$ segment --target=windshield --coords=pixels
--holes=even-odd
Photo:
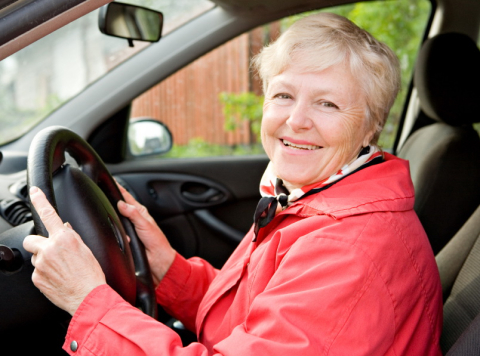
[[[56,109],[113,68],[150,44],[145,42],[134,41],[134,47],[129,47],[127,40],[103,35],[98,28],[98,9],[43,38],[0,62],[0,134],[0,146],[21,136]],[[164,16],[163,36],[214,6],[209,0],[122,0],[122,2],[142,6],[163,12]]]

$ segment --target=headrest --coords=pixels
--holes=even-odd
[[[459,33],[444,33],[428,39],[424,44],[419,54],[414,77],[414,82],[418,92],[422,110],[430,117],[436,120],[441,121],[453,126],[459,126],[465,124],[471,124],[480,121],[480,52],[475,43],[470,37]]]

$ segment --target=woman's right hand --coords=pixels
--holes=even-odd
[[[177,252],[171,247],[166,237],[148,212],[146,208],[133,198],[134,197],[121,186],[117,184],[125,200],[118,202],[118,208],[121,214],[130,219],[134,225],[138,236],[144,244],[155,287],[157,287],[174,261]]]

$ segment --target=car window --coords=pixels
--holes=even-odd
[[[4,144],[18,138],[64,103],[81,92],[90,84],[139,51],[150,45],[145,42],[134,41],[134,47],[129,47],[127,40],[108,36],[101,33],[98,27],[98,9],[84,16],[47,36],[0,62],[0,134],[0,145]],[[164,35],[214,6],[212,2],[204,0],[121,0],[128,3],[162,11],[164,15]]]
[[[205,55],[152,88],[133,101],[131,115],[131,119],[152,118],[166,124],[172,133],[174,142],[173,149],[162,157],[190,157],[224,155],[238,155],[262,153],[259,135],[263,99],[260,82],[250,69],[250,60],[264,45],[273,40],[293,23],[312,12],[286,18],[255,29],[236,38]],[[414,62],[424,34],[431,10],[431,3],[426,0],[401,0],[398,1],[365,2],[324,9],[345,16],[390,46],[400,59],[402,74],[402,89],[392,109],[379,142],[382,147],[387,150],[392,148],[411,79]]]

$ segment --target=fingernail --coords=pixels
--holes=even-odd
[[[38,192],[38,188],[39,187],[34,186],[30,187],[29,193],[32,194],[34,194]]]
[[[64,225],[65,226],[68,228],[73,229],[70,223],[69,222],[65,222]]]
[[[126,203],[124,201],[120,200],[118,201],[118,205],[121,209],[122,208],[126,207]]]

